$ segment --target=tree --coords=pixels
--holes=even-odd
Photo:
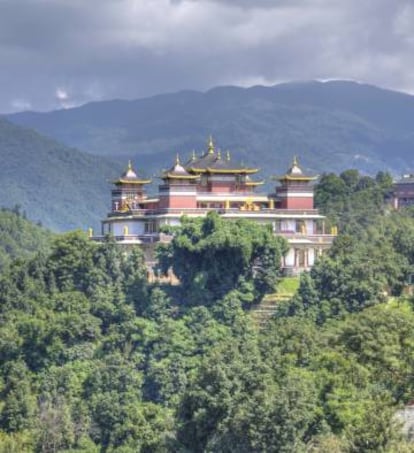
[[[353,192],[356,188],[359,182],[360,178],[359,171],[355,169],[348,169],[350,170],[346,170],[340,174],[340,177],[344,182],[347,187],[349,192]]]
[[[281,258],[287,251],[287,243],[283,238],[274,236],[270,227],[261,226],[245,220],[229,221],[223,219],[216,213],[212,212],[202,219],[190,219],[183,217],[181,226],[176,230],[171,244],[159,248],[159,258],[162,269],[165,273],[171,266],[179,279],[188,296],[187,303],[191,305],[200,304],[211,304],[216,300],[221,298],[230,291],[236,289],[245,282],[252,282],[256,298],[270,290],[274,290],[280,274]]]

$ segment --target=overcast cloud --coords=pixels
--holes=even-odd
[[[246,86],[254,84],[274,84],[282,81],[338,78],[358,80],[414,93],[414,0],[0,0],[0,113],[26,109],[43,110],[76,105],[95,100],[119,98],[131,99],[181,89],[195,89],[204,90],[217,85],[234,84]]]

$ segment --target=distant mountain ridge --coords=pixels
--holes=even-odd
[[[110,198],[108,181],[118,175],[122,166],[101,157],[89,155],[67,147],[32,130],[11,123],[4,119],[0,119],[0,201],[0,206],[10,208],[18,204],[30,220],[38,221],[54,230],[60,231],[77,228],[99,227],[99,220],[107,213]]]
[[[93,154],[109,156],[122,162],[128,157],[133,158],[137,166],[153,173],[166,166],[178,151],[185,157],[194,149],[201,152],[210,133],[216,138],[218,146],[234,151],[240,159],[263,168],[265,177],[280,172],[289,162],[293,154],[299,155],[304,166],[318,172],[337,170],[354,167],[371,174],[384,169],[399,173],[414,168],[414,96],[359,83],[344,81],[317,82],[313,81],[280,84],[272,87],[255,86],[250,88],[218,87],[205,92],[187,91],[150,97],[133,101],[120,100],[95,102],[76,108],[45,113],[26,112],[9,115],[9,119],[18,124],[31,127],[66,144]]]

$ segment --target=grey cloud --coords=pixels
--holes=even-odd
[[[411,56],[414,50],[414,6],[411,1],[367,0],[274,0],[142,0],[138,2],[134,0],[0,0],[0,86],[8,87],[0,92],[0,113],[30,106],[35,109],[48,109],[62,106],[62,100],[56,97],[57,90],[67,93],[66,107],[97,99],[122,98],[135,98],[178,89],[205,89],[220,84],[273,83],[292,79],[333,78],[358,79],[398,89],[411,89],[414,85],[414,63]]]
[[[230,7],[237,7],[250,9],[265,8],[273,9],[278,8],[289,7],[299,5],[303,5],[308,3],[313,0],[169,0],[173,4],[179,4],[184,2],[205,3],[215,3],[223,5]]]

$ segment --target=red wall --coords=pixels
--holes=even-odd
[[[175,209],[195,208],[197,207],[196,196],[178,196],[164,197],[160,197],[160,202],[159,204],[160,208],[177,208]]]
[[[217,183],[211,183],[210,190],[210,191],[214,193],[220,192],[224,192],[226,193],[231,192],[235,189],[234,188],[233,184]]]
[[[314,208],[313,197],[312,198],[306,197],[299,197],[289,198],[289,197],[281,200],[280,207],[282,209],[312,209]]]

